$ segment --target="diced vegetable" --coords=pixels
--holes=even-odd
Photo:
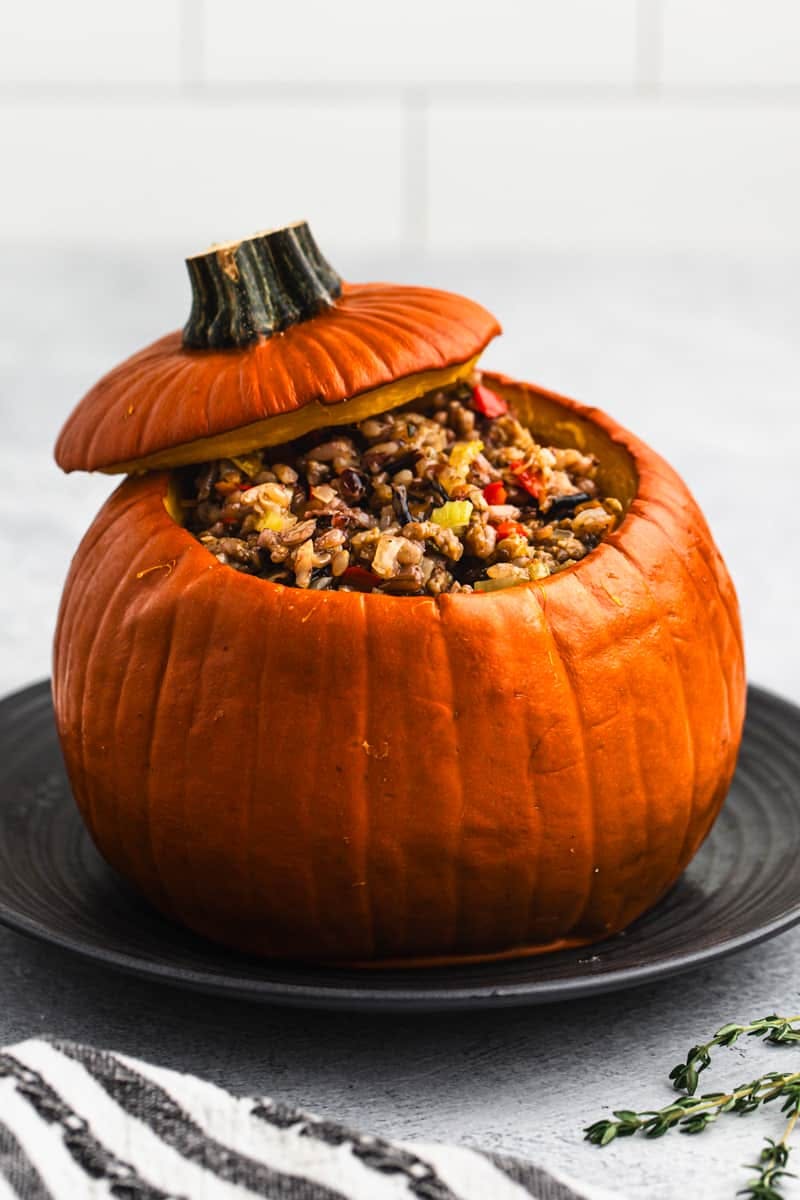
[[[490,592],[520,585],[527,580],[516,576],[505,576],[498,578],[478,579],[473,586],[476,592]]]
[[[265,511],[265,512],[257,517],[255,528],[260,532],[266,530],[281,531],[289,523],[284,515],[274,509]]]
[[[541,499],[543,491],[543,480],[540,471],[528,467],[522,459],[510,464],[510,469],[520,486],[538,501]]]
[[[367,569],[357,566],[348,566],[340,577],[343,584],[356,590],[364,592],[371,592],[380,581],[379,578]]]
[[[519,522],[512,520],[505,520],[495,527],[497,539],[500,540],[516,535],[524,538],[529,538],[529,530]]]
[[[507,499],[507,492],[501,481],[496,481],[487,485],[483,490],[483,495],[489,505],[504,505]]]
[[[483,449],[483,443],[476,439],[466,442],[457,442],[450,451],[449,460],[450,467],[461,475],[465,477],[471,465]]]
[[[234,457],[230,460],[243,474],[249,478],[255,477],[262,469],[262,462],[260,456],[246,456]]]
[[[474,507],[470,501],[449,501],[431,513],[431,520],[444,528],[448,528],[458,532],[464,530],[468,524]]]
[[[474,410],[491,419],[504,415],[509,412],[509,406],[507,401],[496,393],[483,385],[477,385],[472,392],[472,406]]]

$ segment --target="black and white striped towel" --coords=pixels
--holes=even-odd
[[[70,1042],[30,1040],[0,1052],[0,1200],[178,1200],[244,1200],[251,1196],[283,1200],[493,1200],[603,1200],[609,1193],[575,1184],[528,1163],[456,1146],[408,1144],[367,1136],[272,1100],[238,1098],[197,1078]]]

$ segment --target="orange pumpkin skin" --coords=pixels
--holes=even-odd
[[[59,731],[75,797],[100,852],[162,911],[216,941],[260,955],[321,960],[426,962],[523,954],[594,941],[623,928],[658,900],[683,871],[710,829],[731,782],[742,729],[745,689],[741,635],[735,591],[701,514],[681,479],[656,454],[602,413],[501,377],[489,377],[492,387],[605,439],[607,450],[631,460],[639,485],[623,524],[580,564],[542,582],[487,594],[408,598],[283,588],[223,567],[164,510],[167,473],[127,479],[106,503],[78,549],[64,593],[56,638],[54,696]]]
[[[310,405],[324,406],[318,424],[326,424],[331,407],[407,376],[460,364],[478,355],[501,329],[493,315],[469,298],[434,289],[375,283],[344,284],[341,298],[325,312],[237,352],[184,349],[180,332],[169,333],[116,367],[94,385],[68,418],[56,444],[56,461],[65,470],[120,470],[152,455],[298,411]]]

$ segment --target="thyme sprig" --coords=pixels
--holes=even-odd
[[[739,1194],[750,1196],[754,1200],[782,1200],[780,1190],[780,1179],[796,1176],[784,1169],[790,1154],[788,1142],[798,1118],[798,1111],[795,1107],[780,1141],[776,1143],[770,1138],[765,1138],[766,1144],[759,1156],[758,1162],[754,1164],[746,1164],[752,1169],[758,1171],[758,1175],[743,1188]]]
[[[722,1027],[706,1042],[691,1047],[684,1061],[676,1065],[668,1075],[674,1089],[684,1094],[660,1109],[639,1111],[622,1109],[613,1111],[613,1119],[598,1120],[584,1129],[586,1139],[599,1147],[605,1146],[615,1139],[640,1134],[648,1138],[658,1138],[676,1128],[687,1135],[701,1133],[722,1115],[728,1113],[746,1114],[776,1100],[782,1100],[781,1110],[788,1115],[788,1123],[779,1142],[768,1137],[756,1164],[746,1164],[759,1173],[740,1192],[754,1200],[782,1200],[781,1181],[792,1174],[786,1169],[790,1153],[789,1141],[800,1116],[800,1072],[767,1072],[726,1092],[711,1092],[696,1096],[700,1074],[710,1066],[714,1048],[731,1046],[742,1036],[756,1037],[775,1045],[800,1044],[800,1016],[787,1017],[772,1014],[745,1024],[730,1023]]]
[[[711,1050],[717,1047],[727,1047],[732,1045],[743,1035],[759,1038],[773,1044],[788,1044],[800,1042],[800,1029],[794,1028],[800,1021],[800,1016],[782,1017],[776,1014],[770,1015],[747,1024],[730,1023],[721,1027],[707,1043],[696,1045],[689,1050],[684,1063],[679,1063],[671,1070],[669,1077],[675,1089],[691,1095],[695,1093],[700,1073],[709,1067],[711,1060]]]

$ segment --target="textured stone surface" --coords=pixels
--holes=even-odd
[[[726,1120],[699,1140],[675,1136],[656,1143],[622,1142],[600,1153],[581,1143],[580,1126],[618,1105],[644,1107],[668,1102],[667,1071],[692,1043],[729,1019],[800,1009],[800,930],[659,986],[543,1009],[406,1018],[290,1012],[183,994],[112,974],[0,930],[0,1043],[47,1032],[95,1042],[196,1072],[241,1092],[267,1092],[375,1130],[423,1139],[452,1138],[533,1156],[616,1188],[633,1200],[667,1200],[677,1196],[731,1197],[746,1176],[736,1165],[751,1160],[763,1134],[779,1128],[778,1113]],[[662,451],[684,473],[704,507],[740,588],[752,678],[800,700],[800,643],[793,635],[797,580],[795,509],[800,278],[797,263],[542,257],[526,263],[381,262],[374,274],[464,288],[495,309],[508,331],[486,362],[606,407]],[[0,295],[0,459],[7,492],[0,538],[0,692],[46,674],[58,595],[72,548],[111,484],[106,478],[61,477],[50,463],[50,447],[67,408],[103,369],[184,318],[188,294],[177,255],[121,253],[109,261],[73,249],[53,256],[42,288],[45,259],[14,250],[3,255],[7,284]],[[796,1059],[797,1052],[749,1044],[719,1053],[708,1090]],[[358,264],[336,264],[354,279],[363,273]],[[798,1182],[789,1182],[787,1197],[800,1196]]]

